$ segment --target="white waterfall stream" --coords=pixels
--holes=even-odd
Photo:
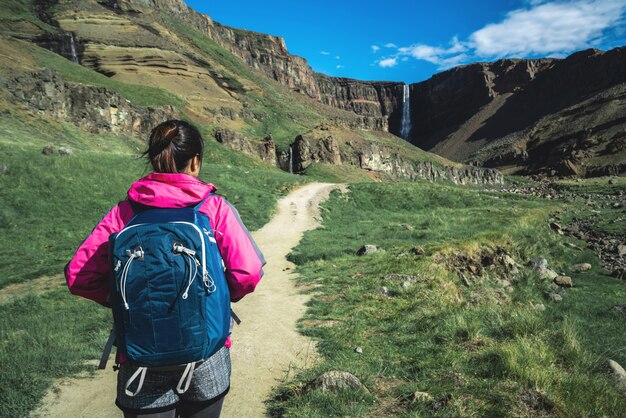
[[[73,62],[78,64],[80,63],[79,60],[77,53],[76,47],[74,34],[72,33],[70,33],[70,45],[72,60]]]
[[[410,86],[407,84],[403,84],[403,107],[402,112],[401,131],[400,136],[404,139],[408,140],[411,129],[410,99]]]

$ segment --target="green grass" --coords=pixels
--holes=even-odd
[[[14,22],[19,21],[27,21],[32,23],[41,29],[53,32],[57,29],[41,21],[37,15],[34,7],[33,0],[5,0],[0,10],[0,21]]]
[[[323,209],[323,228],[307,233],[290,258],[298,264],[301,283],[314,289],[307,313],[300,324],[303,332],[317,340],[321,359],[315,367],[282,384],[270,405],[273,415],[295,417],[359,416],[444,417],[619,416],[626,406],[626,400],[608,374],[605,365],[609,357],[626,365],[624,316],[612,307],[626,300],[625,283],[608,277],[593,252],[571,249],[566,238],[549,231],[548,218],[558,210],[575,210],[568,204],[469,189],[456,186],[423,183],[352,184],[349,196],[334,193]],[[484,268],[483,274],[468,274],[472,286],[464,286],[454,271],[455,261],[462,254],[477,259],[497,248],[505,249],[520,263],[538,255],[547,258],[553,269],[572,275],[576,287],[569,290],[561,303],[551,302],[545,294],[552,291],[550,283],[524,268],[515,276],[499,265]],[[352,371],[372,393],[358,391],[326,392],[306,389],[306,383],[326,370]],[[412,274],[429,280],[406,287],[379,278],[388,273]],[[387,249],[385,253],[359,258],[354,253],[362,244],[374,244]],[[589,261],[594,267],[589,273],[571,274],[571,264]],[[433,401],[413,401],[412,393],[422,390],[432,395]],[[406,254],[416,244],[425,248],[425,256]],[[510,293],[497,281],[506,277],[515,289]],[[380,287],[387,285],[390,297],[381,296]],[[534,309],[535,304],[545,304],[545,311]],[[362,347],[363,354],[355,353],[354,347]],[[410,224],[414,229],[407,229],[399,224]]]
[[[120,154],[89,151],[75,151],[68,157],[42,155],[40,147],[10,146],[0,141],[0,160],[8,162],[8,172],[0,176],[0,200],[4,203],[0,208],[0,260],[12,260],[0,265],[0,286],[44,275],[59,273],[75,249],[93,227],[110,208],[125,197],[126,191],[132,182],[149,172],[146,162],[131,154]],[[306,179],[261,166],[235,164],[228,161],[241,162],[241,157],[225,158],[229,153],[213,141],[208,143],[201,179],[215,184],[240,211],[243,219],[251,230],[257,229],[269,220],[277,198],[285,193],[295,184]]]
[[[99,358],[111,325],[111,317],[108,309],[97,306],[92,302],[73,297],[64,287],[39,296],[27,295],[10,304],[0,304],[0,366],[3,370],[0,379],[3,389],[0,393],[0,417],[21,417],[28,416],[49,388],[53,380],[84,371],[95,371],[93,360]],[[91,365],[85,364],[89,360]]]

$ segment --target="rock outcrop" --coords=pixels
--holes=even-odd
[[[314,163],[338,165],[344,164],[353,166],[387,178],[413,180],[423,179],[431,181],[447,180],[459,184],[503,184],[504,178],[497,170],[462,165],[450,166],[431,161],[421,161],[391,145],[385,145],[372,141],[341,141],[333,137],[328,126],[317,127],[320,132],[330,131],[323,135],[309,133],[297,136],[286,151],[278,151],[271,137],[266,137],[262,143],[256,143],[240,134],[226,129],[218,129],[215,134],[216,140],[232,149],[252,155],[291,173],[301,173]]]
[[[178,112],[173,107],[151,108],[145,108],[135,105],[116,93],[105,88],[88,86],[67,82],[50,69],[39,72],[21,75],[11,80],[5,80],[2,87],[12,94],[14,100],[17,104],[26,105],[31,111],[40,112],[58,120],[69,122],[90,133],[121,133],[146,137],[153,127],[164,120],[179,118]]]

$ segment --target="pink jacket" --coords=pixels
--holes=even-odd
[[[265,263],[265,259],[242,222],[236,209],[221,196],[213,195],[208,198],[199,211],[209,216],[216,240],[226,268],[226,277],[230,290],[231,300],[236,301],[254,290],[263,275],[262,267]],[[126,200],[121,202],[110,210],[80,246],[65,270],[65,277],[71,293],[90,299],[102,304],[109,304],[110,268],[108,260],[108,240],[110,234],[120,231],[130,220],[134,214],[131,204]],[[205,183],[190,175],[173,173],[152,173],[132,184],[128,192],[128,199],[148,206],[173,208],[193,205],[198,203],[216,189],[212,184]]]

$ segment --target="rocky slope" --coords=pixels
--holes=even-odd
[[[624,91],[626,87],[626,47],[605,52],[594,50],[582,51],[561,60],[506,60],[488,64],[480,63],[456,68],[437,75],[427,81],[412,86],[412,142],[420,147],[458,161],[471,161],[520,174],[542,173],[561,175],[587,175],[616,174],[624,172],[626,157],[625,146]]]

